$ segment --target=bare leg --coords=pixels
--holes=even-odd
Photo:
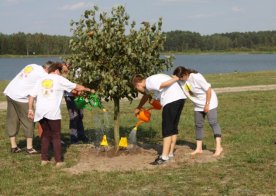
[[[172,135],[171,138],[172,138],[170,148],[169,154],[173,155],[176,143],[177,139],[177,135]]]
[[[221,145],[221,137],[216,137],[216,150],[213,156],[217,157],[220,156],[223,151],[223,149]]]
[[[16,137],[10,137],[11,147],[12,148],[16,148],[17,146],[16,141]]]
[[[170,149],[172,141],[172,136],[167,137],[163,138],[163,147],[162,154],[162,158],[168,158],[168,156]]]
[[[197,140],[196,143],[196,147],[195,151],[192,152],[191,155],[201,154],[203,152],[202,149],[202,142],[203,144],[202,140]]]
[[[33,138],[29,138],[25,139],[27,140],[27,149],[32,149],[33,147]]]

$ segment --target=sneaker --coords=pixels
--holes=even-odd
[[[84,143],[88,143],[89,141],[89,140],[84,134],[83,136],[79,136],[78,139],[79,140],[83,142]]]
[[[11,153],[18,153],[23,151],[18,147],[14,147],[16,148],[11,148]]]
[[[170,161],[171,160],[174,158],[174,154],[169,154],[168,156]]]
[[[159,155],[158,158],[156,158],[154,162],[150,163],[152,165],[161,165],[169,161],[167,160],[162,159],[161,155],[160,157]]]
[[[61,144],[62,146],[66,146],[66,143],[62,140],[61,139]]]
[[[71,140],[71,144],[75,144],[78,143],[78,138],[76,136],[72,135],[70,136]]]
[[[29,154],[38,154],[38,152],[33,148],[29,149],[26,149],[26,152]]]

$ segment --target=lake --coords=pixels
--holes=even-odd
[[[276,70],[276,54],[203,54],[197,54],[193,55],[175,55],[174,63],[174,67],[169,70],[164,72],[171,74],[175,67],[180,65],[197,70],[199,72],[204,74],[209,73],[220,73],[243,72],[251,72],[265,70]],[[57,57],[44,57],[42,58],[0,58],[0,80],[11,80],[25,65],[33,63],[43,65],[47,60],[57,61],[61,60]]]

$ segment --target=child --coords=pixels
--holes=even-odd
[[[194,105],[194,113],[195,121],[197,146],[195,151],[190,154],[194,155],[202,152],[203,128],[204,120],[207,115],[209,123],[212,128],[216,142],[216,148],[215,152],[213,156],[217,157],[222,153],[223,149],[221,145],[221,130],[219,125],[217,122],[217,112],[218,102],[216,94],[209,83],[205,79],[201,74],[196,71],[184,68],[186,67],[179,66],[175,69],[173,74],[181,81],[185,81],[185,84],[182,83],[182,87],[187,97],[190,98]]]
[[[74,89],[78,91],[90,91],[90,89],[80,85],[71,82],[65,78],[61,76],[62,64],[58,63],[53,63],[48,69],[48,75],[43,78],[38,82],[33,90],[30,94],[29,101],[29,107],[28,116],[30,119],[34,119],[34,122],[39,122],[43,130],[41,141],[41,165],[45,165],[49,163],[48,158],[48,148],[51,141],[53,144],[55,161],[58,168],[64,164],[61,159],[61,141],[60,137],[61,127],[61,114],[60,107],[63,95],[64,90],[69,92]],[[33,110],[33,103],[36,96],[36,110],[34,114]]]
[[[173,154],[176,142],[178,131],[178,125],[181,113],[184,106],[185,101],[186,97],[183,92],[180,86],[176,83],[176,79],[164,74],[157,74],[146,78],[140,75],[135,75],[132,80],[132,84],[138,91],[144,94],[138,106],[135,110],[136,114],[141,110],[143,106],[151,96],[150,93],[154,93],[159,99],[160,97],[160,102],[163,107],[162,116],[162,126],[163,146],[162,155],[157,157],[155,161],[150,164],[156,165],[160,165],[166,162],[171,158],[173,158]]]

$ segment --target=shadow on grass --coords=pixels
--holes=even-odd
[[[70,145],[70,139],[69,142],[67,138],[71,135],[62,133],[61,136],[61,140],[65,143],[63,144],[62,142],[62,160],[64,160],[64,153],[65,155],[67,151],[67,147],[71,146]],[[37,150],[40,154],[41,150],[41,139],[37,136],[33,138],[33,148]],[[24,150],[26,150],[26,140],[24,139],[18,141],[18,147]],[[53,159],[54,157],[53,146],[50,142],[49,149],[48,153],[49,151],[48,157],[49,155],[49,160]],[[65,138],[67,139],[64,139]]]

